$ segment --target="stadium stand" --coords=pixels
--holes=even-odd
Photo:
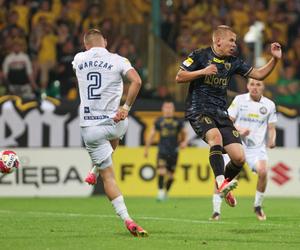
[[[214,27],[220,24],[224,24],[232,26],[239,36],[238,43],[239,51],[246,60],[253,61],[253,49],[250,44],[246,44],[242,39],[252,24],[258,21],[263,23],[263,61],[268,59],[265,55],[271,41],[277,40],[283,45],[284,55],[282,62],[266,80],[269,95],[280,96],[288,94],[289,90],[283,91],[282,82],[286,71],[293,67],[295,84],[291,91],[298,95],[300,91],[299,84],[300,74],[298,70],[300,62],[299,50],[300,36],[300,3],[296,0],[266,0],[262,1],[252,0],[242,2],[231,0],[216,1],[206,0],[169,0],[161,1],[160,12],[160,37],[155,40],[161,47],[159,60],[161,71],[159,84],[149,83],[149,75],[154,73],[149,67],[149,57],[150,53],[148,37],[151,14],[151,0],[138,0],[134,1],[124,0],[87,1],[79,0],[1,0],[0,5],[0,62],[2,66],[0,73],[0,91],[1,95],[10,93],[3,71],[4,58],[11,52],[16,41],[23,41],[23,52],[29,56],[31,61],[34,80],[39,88],[31,90],[38,96],[45,92],[50,96],[72,100],[77,99],[76,82],[69,65],[75,53],[83,49],[81,42],[83,32],[90,28],[100,28],[110,44],[108,49],[129,58],[140,74],[144,83],[141,97],[150,98],[163,98],[167,96],[173,96],[179,101],[183,101],[182,96],[174,86],[174,78],[180,61],[193,49],[204,47],[210,44],[210,33]],[[231,85],[232,90],[239,92],[245,92],[244,79],[234,78]],[[59,93],[53,89],[59,87]]]

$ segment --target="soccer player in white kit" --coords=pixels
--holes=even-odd
[[[247,85],[248,93],[236,96],[228,110],[229,115],[241,136],[247,164],[252,170],[258,174],[258,178],[254,206],[254,211],[258,220],[266,220],[266,216],[262,208],[263,201],[267,183],[267,160],[268,160],[266,148],[275,148],[276,133],[275,124],[277,120],[276,110],[274,102],[263,96],[264,86],[263,82],[250,78]],[[211,218],[213,220],[220,220],[221,206],[222,199],[219,194],[213,194],[213,214]],[[224,154],[225,162],[228,156]]]
[[[72,63],[78,81],[79,91],[81,101],[80,106],[80,120],[81,134],[87,150],[93,163],[93,167],[85,181],[92,185],[96,184],[99,173],[104,185],[105,192],[112,204],[116,212],[123,220],[128,230],[135,236],[145,237],[149,234],[141,227],[134,222],[129,215],[122,195],[116,183],[111,155],[118,144],[120,138],[124,136],[128,125],[128,113],[136,98],[141,86],[141,79],[136,71],[127,59],[116,54],[110,53],[106,48],[106,42],[100,30],[94,29],[90,29],[84,36],[84,44],[86,51],[76,54]],[[120,102],[123,91],[123,82],[122,77],[126,77],[130,83],[128,94],[124,105],[120,108]]]

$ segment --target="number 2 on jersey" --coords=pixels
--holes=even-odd
[[[89,83],[88,88],[88,99],[91,100],[101,99],[101,94],[97,94],[97,89],[99,92],[99,90],[101,86],[101,74],[97,72],[89,72],[87,75],[87,79]]]

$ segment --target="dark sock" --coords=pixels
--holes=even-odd
[[[166,190],[169,191],[172,184],[174,180],[175,179],[168,179],[166,183]]]
[[[212,167],[215,177],[220,175],[224,175],[224,162],[222,154],[223,148],[221,145],[215,145],[210,148],[210,150],[209,159],[211,167]]]
[[[242,169],[243,166],[239,166],[235,165],[231,160],[230,163],[229,161],[225,168],[225,178],[229,178],[229,180],[231,180],[239,174]]]
[[[163,175],[159,175],[158,180],[158,187],[159,189],[163,189],[164,185],[164,176]]]

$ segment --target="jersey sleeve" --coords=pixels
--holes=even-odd
[[[120,62],[119,60],[120,66],[119,64],[121,74],[123,75],[121,76],[125,76],[127,72],[131,69],[133,69],[133,68],[130,62],[127,58],[123,57],[120,57]]]
[[[269,120],[268,118],[268,123],[276,123],[277,121],[277,113],[276,108],[274,103],[272,102],[270,113]]]
[[[237,62],[237,66],[235,72],[236,73],[242,76],[247,77],[251,71],[252,71],[253,67],[240,58],[238,58],[236,64]]]
[[[188,57],[181,63],[180,68],[187,71],[194,71],[199,69],[199,62],[201,58],[201,51],[192,51],[194,52],[190,53]]]
[[[235,119],[237,118],[238,114],[238,97],[235,97],[228,109],[228,112],[229,116],[234,118]]]
[[[75,71],[78,65],[78,61],[81,56],[82,56],[82,52],[81,52],[77,54],[76,54],[72,62],[72,66]]]
[[[179,132],[184,126],[184,120],[180,119],[178,119],[178,126]]]
[[[156,131],[160,131],[161,129],[160,122],[160,118],[159,118],[155,121],[154,126]]]

